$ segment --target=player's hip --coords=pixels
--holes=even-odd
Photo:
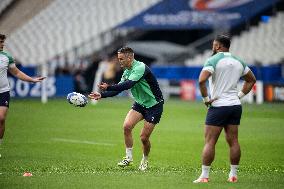
[[[233,125],[239,125],[240,123],[241,118],[242,114],[242,106],[240,105],[231,105],[233,106],[229,106],[211,107],[209,108],[207,113],[206,120],[206,125],[222,126]]]
[[[241,105],[241,102],[237,96],[236,97],[222,98],[223,97],[219,98],[217,97],[215,101],[212,104],[213,107],[219,107],[232,106]]]
[[[0,106],[2,106],[9,107],[10,99],[10,92],[8,91],[4,92],[1,92],[0,95]]]
[[[142,114],[145,120],[151,123],[158,124],[160,120],[163,112],[163,106],[164,102],[162,101],[157,104],[151,107],[147,108],[143,106],[136,102],[132,105],[132,109]]]

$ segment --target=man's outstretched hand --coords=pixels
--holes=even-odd
[[[35,82],[34,83],[43,81],[46,77],[37,77],[33,78],[33,81],[31,82]]]
[[[99,100],[101,98],[101,94],[97,92],[91,92],[88,96],[89,98],[95,100]]]

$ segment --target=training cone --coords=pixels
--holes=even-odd
[[[33,174],[29,172],[26,172],[22,175],[25,177],[31,177],[32,175]]]

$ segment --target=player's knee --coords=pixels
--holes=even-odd
[[[1,128],[3,124],[4,126],[5,121],[5,117],[1,116],[0,117],[0,126]]]
[[[132,125],[128,123],[124,123],[123,127],[124,131],[124,133],[128,133],[132,131]]]
[[[149,137],[148,137],[145,135],[141,134],[140,137],[141,141],[143,144],[147,144],[149,141]]]
[[[213,138],[206,138],[205,141],[206,145],[209,146],[215,146],[217,142],[217,139]]]
[[[238,140],[234,138],[230,138],[232,139],[227,139],[227,142],[230,147],[237,146],[239,146]]]

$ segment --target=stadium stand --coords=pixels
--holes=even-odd
[[[1,0],[0,5],[0,16],[4,10],[14,1],[12,0]]]
[[[24,25],[11,34],[7,40],[7,49],[23,64],[35,65],[47,62],[53,58],[62,56],[67,57],[69,62],[75,61],[75,57],[79,57],[89,55],[112,41],[114,29],[118,24],[137,14],[157,2],[159,0],[143,0],[145,1],[135,0],[135,4],[132,0],[110,0],[106,1],[102,0],[91,1],[87,0],[75,0],[71,1],[67,0],[55,0],[38,14],[36,15]],[[123,11],[116,11],[118,10],[125,10]]]
[[[235,36],[232,38],[232,42],[230,51],[238,56],[242,57],[247,63],[252,65],[257,64],[266,65],[279,63],[280,61],[284,59],[284,37],[284,12],[279,12],[276,16],[271,18],[268,22],[262,22],[257,26],[251,27],[250,30],[242,32],[240,36]],[[189,66],[194,65],[202,65],[211,54],[211,49],[207,49],[201,54],[197,54],[194,58],[185,60],[185,64]]]
[[[99,74],[102,66],[108,67],[117,49],[123,45],[127,45],[134,49],[136,58],[146,63],[168,91],[165,96],[179,96],[183,80],[190,80],[188,85],[197,86],[196,81],[206,59],[211,56],[211,42],[217,33],[224,32],[232,34],[232,41],[231,52],[242,58],[250,65],[258,80],[264,83],[263,87],[268,84],[278,87],[283,85],[283,61],[284,55],[283,24],[284,18],[283,14],[284,4],[275,0],[268,1],[264,0],[252,1],[237,1],[246,4],[246,6],[226,7],[221,9],[211,10],[213,16],[219,15],[221,19],[227,15],[226,24],[222,19],[218,22],[213,21],[209,15],[197,10],[189,4],[190,0],[81,0],[9,0],[9,5],[0,12],[0,33],[7,34],[6,47],[24,72],[34,75],[48,75],[47,85],[43,85],[43,89],[50,92],[47,96],[54,97],[64,96],[69,92],[74,90],[86,94],[93,90],[98,78],[108,82],[119,82],[122,73],[120,69],[109,66],[112,73],[104,70]],[[46,92],[34,94],[28,91],[34,87],[26,85],[22,87],[22,82],[11,77],[12,96],[19,97],[30,96],[37,97],[42,93],[42,101],[46,102]],[[223,3],[230,5],[235,5],[236,0],[229,0]],[[194,99],[201,99],[200,93],[191,94]],[[0,0],[1,7],[8,0]],[[223,14],[223,9],[228,10],[230,14]],[[221,1],[216,0],[212,1],[202,1],[205,3]],[[280,100],[269,98],[269,101]],[[249,7],[254,6],[253,12]]]
[[[36,15],[43,9],[50,4],[53,0],[13,0],[5,9],[0,16],[0,32],[5,34],[9,36],[12,33],[26,23]]]

